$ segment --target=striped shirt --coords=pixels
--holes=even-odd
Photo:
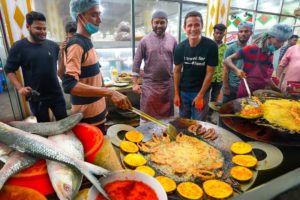
[[[272,62],[273,58],[273,53],[272,53],[268,51],[264,48],[259,48],[257,44],[252,44],[241,49],[237,54],[238,59],[243,59],[244,64],[243,67],[243,71],[246,72],[246,78],[251,92],[259,89],[263,89],[267,86],[269,81],[270,81],[273,71],[273,66]],[[239,88],[238,89],[237,96],[238,98],[242,97],[247,96],[247,92],[245,86],[243,82],[240,82]]]
[[[103,87],[103,83],[102,76],[100,70],[100,66],[96,52],[90,39],[77,34],[73,39],[80,40],[79,43],[83,43],[87,46],[86,53],[82,46],[76,42],[67,48],[67,52],[64,56],[64,63],[66,67],[66,70],[63,82],[65,92],[69,93],[74,86],[79,82],[88,85],[98,87]],[[84,114],[84,117],[82,121],[90,124],[97,125],[103,124],[106,120],[106,115],[107,115],[105,99],[104,97],[87,97],[77,96],[71,95],[72,113],[76,113],[80,112]],[[85,53],[84,58],[81,56]]]
[[[238,58],[244,59],[243,60],[244,64],[243,69],[244,72],[249,73],[257,64],[261,70],[265,72],[267,76],[271,78],[271,76],[273,72],[273,63],[272,65],[273,58],[273,54],[267,51],[265,51],[261,48],[260,48],[255,44],[251,44],[253,45],[249,45],[240,50],[237,54]]]

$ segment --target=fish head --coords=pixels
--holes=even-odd
[[[60,180],[58,181],[56,181],[54,188],[59,199],[73,199],[78,192],[79,188],[80,188],[82,179],[82,175],[79,173],[75,173],[71,170],[67,171],[66,169],[62,175],[61,173]]]

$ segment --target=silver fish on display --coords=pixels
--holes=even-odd
[[[0,144],[0,161],[4,162],[4,163],[8,160],[9,156],[10,153],[14,151],[14,150],[8,147],[8,146],[1,143]]]
[[[48,173],[53,187],[56,193],[60,200],[69,200],[73,199],[78,192],[80,188],[82,181],[83,175],[76,169],[65,164],[50,160],[46,160]],[[84,152],[83,147],[81,143],[77,138],[72,131],[67,133],[49,137],[48,139],[56,143],[60,147],[73,156],[80,160],[84,160]]]
[[[101,186],[97,179],[93,174],[100,175],[104,175],[109,173],[109,171],[105,169],[95,165],[82,161],[78,159],[73,156],[67,154],[63,149],[59,147],[53,142],[43,137],[26,132],[19,129],[14,128],[4,123],[0,122],[0,142],[7,145],[12,148],[17,150],[21,152],[25,152],[35,157],[40,158],[53,160],[64,163],[73,167],[77,169],[86,176],[88,180],[92,183],[103,196],[109,199],[106,193]]]
[[[28,132],[43,136],[49,136],[61,134],[70,130],[79,122],[80,122],[83,117],[83,113],[78,113],[69,116],[65,118],[58,121],[50,122],[46,122],[34,123],[23,121],[15,121],[9,122],[9,125],[22,130]]]
[[[19,151],[15,151],[11,153],[7,159],[3,167],[1,168],[0,173],[0,190],[8,179],[20,171],[33,165],[37,160],[38,159],[33,158],[30,156],[26,154],[18,152]]]

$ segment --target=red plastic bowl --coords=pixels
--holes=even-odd
[[[104,136],[100,129],[93,125],[92,125],[85,123],[79,123],[72,129],[77,138],[82,142],[84,149],[84,153],[85,161],[92,163],[95,159],[97,153],[102,146],[104,142]]]
[[[48,175],[47,168],[45,160],[40,160],[35,163],[35,164],[28,168],[21,171],[17,174],[11,177],[6,183],[8,185],[13,185],[26,187],[34,189],[45,195],[53,194],[55,192],[51,184],[51,183],[50,179]]]

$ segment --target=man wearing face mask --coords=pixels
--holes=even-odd
[[[101,13],[99,9],[99,0],[71,0],[70,5],[70,13],[72,18],[77,24],[77,33],[71,38],[66,46],[64,57],[64,64],[66,67],[66,71],[63,77],[63,83],[64,91],[71,94],[72,113],[76,113],[80,112],[84,114],[83,122],[89,123],[94,125],[101,129],[105,134],[105,128],[104,124],[106,120],[107,113],[106,108],[105,97],[109,97],[116,106],[123,109],[131,109],[131,104],[128,98],[124,95],[116,91],[105,88],[103,84],[103,79],[100,70],[100,65],[98,61],[97,54],[91,40],[91,35],[99,31],[99,27],[101,22],[100,15]]]
[[[270,87],[275,90],[279,90],[274,84],[271,79],[272,74],[274,69],[272,64],[273,58],[273,52],[281,47],[284,43],[292,34],[292,28],[285,24],[276,24],[269,30],[256,39],[253,44],[245,47],[236,53],[232,55],[225,59],[224,63],[236,73],[238,77],[242,78],[246,78],[251,92],[260,89],[265,89],[266,87]],[[237,93],[237,97],[243,97],[248,95],[245,85],[243,81],[241,81]],[[238,59],[242,59],[244,63],[243,64],[243,70],[239,69],[235,66],[233,62]]]
[[[51,110],[57,120],[63,119],[67,116],[65,100],[57,77],[57,63],[59,52],[59,46],[54,42],[46,39],[46,17],[41,13],[33,11],[26,15],[26,27],[29,32],[29,36],[14,43],[10,50],[5,68],[5,71],[9,80],[14,86],[20,95],[25,96],[29,104],[31,112],[36,116],[38,122],[45,122],[50,121],[48,110]],[[17,78],[15,73],[19,68],[21,66],[24,80],[24,85]]]
[[[148,114],[157,118],[162,118],[172,116],[174,115],[173,98],[173,53],[177,44],[176,39],[168,33],[165,32],[168,21],[167,14],[162,11],[157,11],[153,13],[151,22],[153,31],[142,39],[137,49],[134,59],[133,70],[132,68],[133,76],[133,91],[137,93],[141,94],[140,105],[141,110]],[[138,78],[140,75],[140,67],[143,59],[144,61],[144,75],[142,88],[138,83]]]

